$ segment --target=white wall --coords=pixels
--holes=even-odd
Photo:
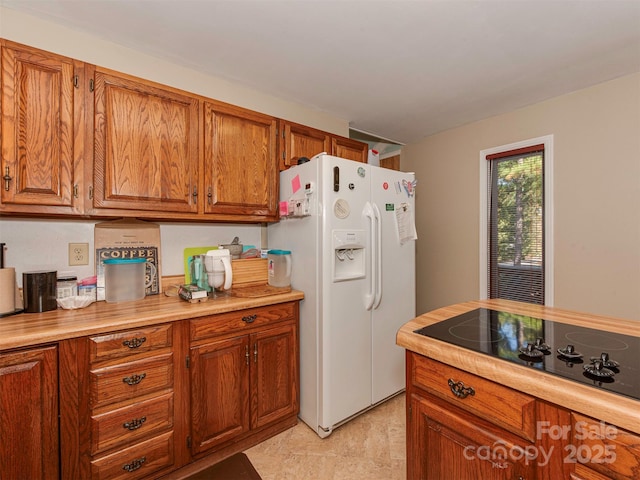
[[[19,285],[22,284],[22,272],[47,269],[56,270],[58,275],[75,274],[80,279],[94,275],[94,229],[95,221],[43,220],[10,219],[5,217],[0,219],[0,242],[6,243],[5,254],[5,266],[15,267]],[[163,276],[184,274],[183,252],[186,247],[214,246],[223,243],[230,243],[234,236],[238,236],[243,244],[261,248],[261,228],[257,225],[159,223],[161,236],[161,267]],[[90,252],[89,266],[68,266],[68,243],[88,243]]]
[[[349,136],[348,121],[283,99],[274,97],[239,85],[223,79],[204,74],[195,70],[174,64],[81,32],[6,8],[0,7],[0,37],[104,67],[147,79],[243,107],[306,125],[346,137]]]
[[[421,313],[440,306],[479,298],[479,154],[481,150],[552,134],[554,138],[554,195],[555,307],[640,320],[640,74],[634,74],[511,112],[427,137],[423,141],[403,147],[403,169],[415,171],[418,181],[416,193],[417,259],[417,311]]]

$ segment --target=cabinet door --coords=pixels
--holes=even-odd
[[[325,132],[301,125],[282,121],[279,130],[281,131],[280,142],[280,170],[284,170],[293,165],[297,165],[297,159],[301,157],[306,157],[310,159],[317,154],[324,152],[331,153],[331,136]]]
[[[0,355],[0,472],[3,480],[33,479],[50,479],[59,477],[58,408],[57,355],[56,346]]]
[[[358,141],[343,137],[332,137],[332,155],[343,158],[360,162],[367,163],[368,159],[368,145]]]
[[[278,327],[256,333],[251,335],[252,362],[251,369],[252,428],[258,428],[272,422],[297,413],[298,409],[298,347],[297,330],[294,323],[289,323]]]
[[[278,196],[276,146],[276,118],[229,105],[210,101],[204,104],[204,128],[205,212],[232,215],[262,217],[266,219],[275,219]]]
[[[78,207],[77,192],[81,166],[79,161],[75,162],[75,127],[80,128],[75,115],[81,115],[78,88],[74,88],[75,66],[71,59],[7,42],[2,48],[1,98],[2,110],[1,132],[2,154],[2,184],[0,199],[3,210],[36,213],[73,213]]]
[[[192,453],[197,454],[229,440],[249,430],[249,362],[250,358],[248,336],[244,335],[238,337],[216,341],[200,346],[191,348],[191,363],[190,367],[192,404]]]
[[[435,400],[429,400],[413,395],[410,400],[410,433],[408,437],[407,454],[408,479],[443,480],[453,479],[460,480],[499,480],[516,479],[531,480],[535,478],[535,459],[523,460],[526,445],[514,441],[514,437],[507,432],[496,429],[470,415]]]
[[[175,213],[197,213],[198,141],[198,118],[199,100],[195,97],[174,89],[96,67],[94,78],[94,185],[93,204],[95,208],[153,211]]]

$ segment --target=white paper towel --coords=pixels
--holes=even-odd
[[[0,314],[14,313],[15,309],[15,291],[16,285],[15,272],[15,268],[2,268],[0,271]]]

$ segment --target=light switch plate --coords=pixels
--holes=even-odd
[[[69,243],[69,260],[68,262],[69,266],[84,265],[89,265],[89,243]]]

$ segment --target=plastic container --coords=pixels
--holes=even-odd
[[[291,255],[291,251],[287,250],[279,250],[269,250],[267,254],[268,264],[268,284],[274,287],[287,287],[291,285],[291,268],[292,264]]]
[[[76,276],[63,276],[57,278],[57,299],[63,299],[69,297],[78,296],[78,284]]]
[[[138,300],[145,298],[145,284],[146,262],[146,258],[133,258],[129,259],[108,259],[104,260],[105,284],[105,300],[110,303],[114,303]]]

